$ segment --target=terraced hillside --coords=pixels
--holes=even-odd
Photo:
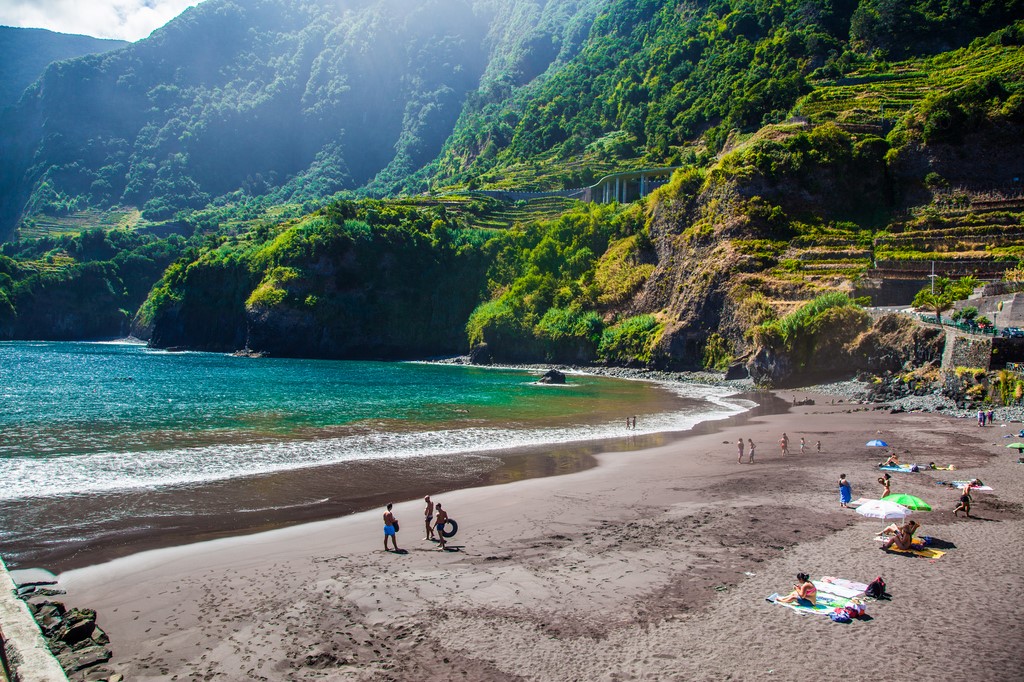
[[[957,50],[926,59],[916,59],[890,64],[880,63],[859,69],[839,79],[818,81],[813,84],[814,90],[797,104],[793,112],[816,122],[831,120],[844,123],[875,123],[885,119],[895,120],[907,113],[927,96],[936,96],[949,93],[971,82],[994,78],[1017,81],[1024,75],[1024,52],[1018,46],[994,46]]]
[[[76,234],[83,231],[99,228],[104,230],[113,229],[135,229],[140,223],[140,211],[133,209],[113,209],[105,211],[94,209],[90,209],[61,216],[52,216],[39,214],[21,224],[20,233],[21,239],[30,239],[67,234]]]

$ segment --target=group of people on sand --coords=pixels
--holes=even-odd
[[[448,514],[443,508],[441,502],[433,503],[428,494],[423,498],[426,506],[424,511],[426,536],[424,540],[438,542],[438,550],[445,550],[447,543],[445,532],[445,527],[449,522]],[[393,503],[388,503],[383,515],[384,527],[384,551],[389,551],[388,542],[389,537],[392,542],[394,552],[400,552],[397,542],[397,534],[399,530],[399,523],[393,512]]]
[[[789,436],[784,432],[779,441],[782,457],[790,455],[789,446]],[[747,438],[747,444],[749,456],[748,463],[753,464],[756,446],[752,439]],[[737,441],[738,463],[742,463],[745,449],[744,440],[741,436]],[[800,437],[800,454],[805,454],[807,447],[806,437]],[[815,446],[816,450],[820,455],[821,449],[821,441],[817,440]]]

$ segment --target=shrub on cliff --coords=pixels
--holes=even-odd
[[[842,372],[853,369],[848,348],[857,336],[870,327],[870,317],[855,301],[845,294],[834,292],[819,296],[783,318],[766,322],[751,329],[749,335],[757,350],[749,368],[752,377],[758,382],[776,384],[786,380],[789,372],[813,374]]]
[[[664,327],[653,315],[638,315],[624,320],[608,328],[603,332],[598,349],[599,356],[608,363],[623,364],[651,364],[652,352],[657,345]]]

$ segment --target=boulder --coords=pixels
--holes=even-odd
[[[58,655],[58,661],[66,672],[75,672],[108,661],[112,655],[110,651],[100,646],[89,646],[76,651],[66,651]]]
[[[566,375],[558,370],[552,369],[546,372],[538,381],[545,384],[566,384]]]
[[[95,611],[88,609],[72,609],[64,614],[63,624],[53,632],[53,636],[67,644],[73,646],[78,643],[91,638],[94,633],[96,616]]]

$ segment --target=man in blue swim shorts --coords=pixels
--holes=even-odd
[[[384,525],[384,549],[388,552],[388,538],[390,537],[394,546],[394,552],[400,551],[397,545],[397,521],[392,511],[393,503],[387,503],[386,511],[383,515]]]

